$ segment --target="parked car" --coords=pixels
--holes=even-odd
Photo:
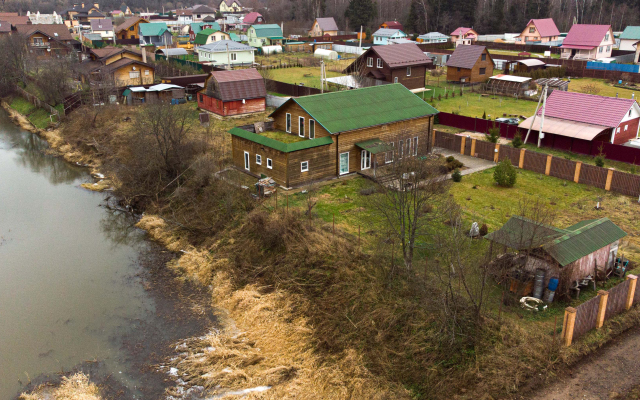
[[[508,118],[504,117],[506,118],[496,118],[496,120],[494,121],[513,125],[518,125],[520,122],[521,121],[517,118],[512,117]]]

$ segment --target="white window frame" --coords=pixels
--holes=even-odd
[[[268,158],[267,159],[267,167],[268,169],[272,169],[273,168],[273,164],[272,159]]]
[[[366,150],[362,150],[361,153],[361,170],[371,169],[371,160],[372,156],[370,152]]]
[[[250,171],[250,155],[248,151],[244,151],[244,166],[245,170]]]
[[[256,164],[258,165],[262,165],[262,158],[260,154],[256,154]]]
[[[299,121],[298,128],[298,133],[299,137],[305,137],[305,129],[304,124],[305,120],[304,117],[299,117],[298,123]]]
[[[385,164],[392,163],[394,159],[394,150],[390,150],[392,151],[387,151],[385,154]]]
[[[292,118],[290,113],[286,113],[286,116],[285,129],[287,133],[291,133],[292,123]]]
[[[301,172],[308,172],[309,170],[309,161],[302,161],[301,164]]]
[[[377,68],[383,68],[383,63],[381,58],[377,58]]]
[[[411,76],[411,67],[409,67],[411,66],[407,67],[407,76]]]
[[[129,71],[129,79],[135,79],[140,78],[140,71]]]
[[[625,125],[625,127],[624,131],[627,131],[628,129],[628,125]]]
[[[368,57],[367,60],[367,67],[373,67],[373,57]]]
[[[309,139],[315,139],[315,120],[311,119],[309,119]]]
[[[417,136],[413,138],[413,155],[416,156],[417,156],[418,152],[418,140],[419,138]]]
[[[350,169],[350,159],[349,152],[344,152],[339,154],[339,163],[338,167],[339,171],[339,175],[345,175],[349,173]],[[347,170],[346,172],[342,172],[340,168],[341,165],[340,164],[343,153],[347,155],[347,165],[346,163]]]

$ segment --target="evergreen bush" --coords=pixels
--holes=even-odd
[[[506,158],[498,164],[494,171],[494,179],[496,183],[500,186],[505,187],[512,187],[516,184],[517,176],[516,168],[513,166],[508,158]]]

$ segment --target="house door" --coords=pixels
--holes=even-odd
[[[369,169],[371,166],[371,155],[370,151],[362,150],[361,155],[361,170]]]
[[[349,173],[349,152],[345,152],[340,154],[339,167],[339,174],[342,175]]]
[[[249,152],[244,151],[244,168],[249,171],[250,169],[250,165]]]

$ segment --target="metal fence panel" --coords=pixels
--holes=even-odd
[[[573,181],[575,174],[576,162],[556,157],[553,157],[550,170],[550,175],[558,178],[566,180]]]
[[[614,170],[611,184],[611,190],[619,193],[635,197],[640,196],[640,176],[638,175],[622,172]]]
[[[606,185],[606,182],[608,171],[607,169],[599,167],[586,164],[582,164],[579,179],[579,183],[585,184],[596,187],[604,189]]]
[[[435,134],[436,134],[435,139],[435,146],[438,147],[453,150],[454,146],[454,141],[455,135],[448,133],[440,131],[436,131]]]
[[[602,63],[589,61],[586,68],[594,70],[617,71],[632,73],[638,73],[640,70],[640,66],[631,64],[624,64]],[[625,57],[624,55],[620,57]]]
[[[532,171],[539,173],[544,174],[546,169],[547,155],[545,154],[539,153],[532,151],[526,150],[525,152],[523,166],[524,169]]]
[[[596,328],[597,314],[599,306],[600,296],[597,296],[576,307],[576,316],[573,334],[573,339],[575,340],[590,330]]]
[[[610,289],[607,304],[605,315],[605,320],[610,318],[616,315],[624,310],[630,281],[626,280]]]
[[[477,140],[475,150],[478,155],[478,157],[486,160],[493,161],[495,152],[495,144],[490,142],[485,141]]]
[[[505,159],[510,159],[512,165],[517,166],[519,165],[520,153],[520,149],[513,148],[509,146],[501,145],[499,151],[499,156],[498,161],[502,161]]]

